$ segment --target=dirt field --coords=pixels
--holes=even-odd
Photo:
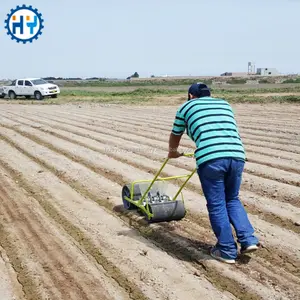
[[[167,143],[177,107],[143,107],[120,105],[17,105],[7,103],[0,106],[0,299],[81,299],[121,299],[141,300],[146,299],[198,299],[241,299],[245,300],[270,299],[300,299],[300,106],[284,105],[234,105],[239,127],[247,152],[247,161],[240,195],[263,246],[257,253],[241,258],[235,266],[221,263],[212,259],[208,254],[209,248],[216,242],[210,227],[205,202],[197,176],[194,175],[184,191],[188,213],[184,221],[147,225],[143,218],[133,213],[124,212],[121,199],[121,186],[137,179],[150,179],[160,166],[166,155]],[[194,160],[184,157],[169,162],[163,175],[174,175],[183,174],[194,168]],[[182,149],[193,149],[193,143],[184,137]]]

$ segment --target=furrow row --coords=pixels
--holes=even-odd
[[[270,112],[268,116],[269,117],[256,115],[255,119],[250,117],[249,119],[249,112],[247,115],[243,115],[238,110],[235,114],[238,122],[256,125],[256,124],[267,125],[272,125],[278,129],[278,125],[290,126],[294,128],[298,121],[298,116],[291,120],[291,116],[285,119],[281,115],[280,119],[276,118],[270,118]],[[153,116],[157,117],[155,118],[155,124],[161,125],[165,125],[166,121],[167,123],[173,122],[176,111],[175,107],[165,109],[160,107],[156,107],[151,110],[149,108],[145,112],[145,108],[142,110],[138,110],[138,116],[146,122],[153,122]],[[122,111],[120,111],[120,108],[106,108],[106,112],[115,117],[120,118],[132,118],[136,116],[137,111],[131,108],[127,107],[122,107]],[[99,108],[96,114],[95,109],[91,110],[86,109],[83,111],[76,108],[69,108],[67,113],[79,113],[83,116],[97,118],[101,117],[103,114]]]
[[[80,165],[75,164],[62,156],[54,155],[46,149],[42,150],[39,146],[30,147],[30,142],[26,142],[26,147],[21,147],[11,140],[4,138],[5,142],[1,142],[1,163],[14,174],[15,178],[26,190],[31,191],[50,216],[92,256],[98,262],[102,264],[111,277],[115,278],[122,287],[126,288],[132,299],[146,299],[144,293],[150,299],[156,298],[163,299],[181,299],[185,297],[197,300],[199,296],[204,299],[216,298],[221,299],[235,299],[228,294],[224,296],[210,284],[202,274],[195,276],[197,268],[203,270],[196,262],[192,266],[184,262],[179,262],[146,240],[142,238],[112,215],[113,211],[108,212],[106,207],[112,204],[104,205],[104,209],[88,198],[87,186],[83,179],[89,174],[77,171],[83,171]],[[100,195],[99,201],[106,204],[104,194],[98,192],[108,189],[104,178],[96,180],[97,175],[89,187],[94,186],[97,190],[92,195]],[[33,174],[39,173],[40,175],[26,180],[28,166]],[[257,296],[252,297],[253,293],[245,291],[245,295],[251,295],[248,299],[261,299]],[[144,226],[144,236],[149,238],[147,230],[154,230]],[[142,269],[149,264],[153,267],[145,273]],[[271,293],[265,288],[263,293]],[[241,289],[237,288],[238,292],[242,295]],[[116,267],[117,263],[122,273]],[[175,286],[171,282],[178,282]],[[14,160],[9,156],[13,154]],[[109,257],[108,261],[105,257]]]
[[[107,114],[107,110],[104,114],[102,111],[97,111],[97,113],[94,117],[90,117],[82,115],[82,110],[78,109],[71,113],[71,112],[59,110],[59,111],[49,109],[47,112],[43,111],[43,116],[48,114],[56,116],[61,115],[72,117],[77,116],[82,120],[90,120],[94,123],[100,122],[100,125],[104,123],[103,121],[107,120],[109,124],[121,120],[123,126],[126,125],[126,127],[139,126],[147,126],[147,130],[156,132],[158,130],[168,131],[169,132],[172,126],[174,119],[168,120],[166,116],[168,116],[170,112],[167,112],[160,118],[151,118],[147,124],[148,117],[143,115],[138,115],[137,119],[135,114],[134,116],[129,109],[128,113],[120,116],[117,110],[113,112]],[[247,136],[251,137],[255,141],[263,141],[266,139],[269,141],[276,138],[277,143],[281,143],[287,139],[288,145],[300,146],[300,141],[297,137],[296,139],[290,137],[285,134],[282,134],[260,133],[259,130],[247,130],[240,128],[240,132],[242,137]],[[157,126],[157,124],[161,124],[161,126]],[[161,118],[163,121],[160,121]],[[169,127],[169,129],[165,127]]]
[[[267,136],[260,137],[250,133],[245,134],[241,134],[243,141],[246,146],[258,146],[259,153],[263,153],[269,155],[269,149],[275,150],[286,151],[285,157],[289,159],[294,157],[293,153],[300,154],[300,143],[293,143],[292,139],[283,138],[277,139],[279,138],[270,138]],[[122,118],[122,122],[121,126],[115,124],[115,120],[110,117],[104,126],[114,130],[120,127],[124,129],[124,122],[126,126],[126,119],[125,122]],[[153,130],[152,126],[148,126],[144,132],[157,133],[157,130]],[[43,112],[44,117],[48,116],[56,117],[60,114],[55,112],[55,115]],[[127,125],[127,129],[130,133],[134,133],[136,130],[130,125],[129,129]],[[183,136],[182,140],[188,143],[188,142],[192,143],[187,136]],[[143,123],[137,123],[137,130],[141,129],[141,127],[146,125]],[[167,132],[165,133],[168,134],[171,132],[164,127],[160,130]],[[5,114],[11,114],[16,116],[20,116],[20,114],[8,112]],[[96,125],[95,120],[91,119],[92,125]],[[103,125],[103,122],[99,124],[100,129]],[[273,152],[277,157],[279,152]],[[103,121],[104,116],[100,119]],[[25,115],[21,113],[21,117]],[[70,119],[73,120],[79,120],[77,119]]]
[[[105,126],[101,128],[93,125],[82,125],[82,123],[79,124],[75,121],[71,121],[67,122],[59,118],[48,118],[43,116],[43,118],[28,117],[24,118],[34,122],[38,122],[41,124],[57,124],[54,126],[58,126],[57,123],[61,126],[61,124],[68,126],[69,125],[76,126],[77,128],[90,130],[91,132],[100,133],[106,134],[117,138],[122,137],[129,141],[140,143],[142,137],[143,144],[147,145],[150,147],[159,147],[159,149],[167,149],[166,140],[162,139],[161,134],[150,135],[146,135],[133,130],[125,130],[121,127],[110,128],[105,125]],[[263,165],[281,169],[281,170],[298,174],[300,173],[300,168],[289,160],[285,159],[277,159],[276,162],[272,155],[270,158],[268,155],[256,154],[256,155],[247,153],[248,161]],[[188,151],[193,151],[194,148],[191,143],[184,143],[183,141],[182,146],[188,148]],[[266,175],[267,179],[271,175]],[[296,185],[298,185],[298,180],[296,180]],[[44,119],[48,120],[46,123]],[[253,169],[251,172],[253,173]],[[274,173],[276,177],[276,173]]]
[[[3,184],[0,189],[1,205],[1,212],[3,216],[2,231],[2,236],[4,240],[4,246],[8,255],[12,258],[12,262],[20,272],[20,279],[26,292],[25,295],[28,299],[32,298],[37,299],[45,299],[48,297],[58,299],[70,298],[73,299],[111,299],[113,295],[108,296],[103,286],[109,287],[109,284],[105,278],[94,265],[87,260],[80,250],[60,232],[48,218],[46,214],[40,211],[39,206],[33,198],[28,195],[24,197],[14,186],[12,179],[9,179],[6,174],[6,177],[1,176],[1,183]],[[22,260],[19,263],[14,256],[14,251],[19,252],[18,257]],[[11,227],[12,223],[20,224],[17,226]],[[116,286],[112,286],[111,291],[116,290]],[[73,261],[77,261],[78,265],[73,265]],[[9,247],[14,240],[14,247]],[[93,295],[88,294],[93,290]]]
[[[102,151],[102,153],[137,167],[143,167],[148,170],[155,172],[152,161],[160,161],[164,158],[165,152],[153,151],[146,146],[138,145],[131,142],[127,141],[127,147],[123,147],[124,140],[121,138],[118,139],[109,137],[101,134],[96,134],[90,135],[90,131],[82,130],[78,131],[78,129],[68,126],[62,130],[53,130],[56,126],[51,123],[49,128],[44,126],[38,129],[74,143],[98,151]],[[261,211],[261,218],[271,217],[270,213],[275,214],[270,220],[279,220],[278,215],[284,218],[287,218],[286,223],[287,228],[291,229],[298,232],[299,226],[295,225],[296,221],[300,216],[295,214],[294,221],[289,221],[289,219],[294,217],[291,212],[291,208],[284,213],[285,210],[282,211],[280,203],[276,204],[276,197],[286,193],[284,189],[278,193],[278,185],[275,191],[271,189],[270,194],[272,195],[272,199],[264,198],[264,201],[259,201],[259,197],[251,192],[243,191],[242,195],[248,203],[249,207],[256,206],[258,211]],[[249,175],[244,181],[243,186],[249,189],[254,190],[256,186],[252,181],[257,177]],[[180,169],[192,170],[193,166],[191,165],[188,167],[185,161],[185,164],[179,164],[175,163]],[[254,168],[258,169],[255,164],[247,163],[249,169]],[[293,177],[288,178],[289,173],[285,174],[287,182],[291,181]],[[256,190],[260,191],[261,185],[260,180]],[[35,127],[35,123],[26,123],[30,126]],[[181,172],[179,169],[172,172]],[[19,123],[10,123],[10,125],[17,124]],[[280,221],[280,224],[284,224],[285,222]],[[169,164],[174,164],[171,160]],[[172,175],[171,170],[168,175]],[[198,185],[198,181],[193,183]],[[291,207],[287,203],[286,207]],[[264,212],[268,212],[265,217]],[[292,180],[296,182],[296,178]],[[293,199],[297,199],[296,195]],[[266,189],[263,193],[267,191]]]
[[[27,144],[28,144],[28,143],[27,142]],[[64,154],[65,154],[65,153],[64,152]]]
[[[152,160],[157,161],[164,159],[165,153],[150,148],[141,144],[136,144],[127,140],[126,147],[123,146],[125,140],[121,138],[112,138],[104,134],[95,133],[91,135],[91,131],[76,128],[71,126],[58,126],[55,124],[51,123],[49,128],[44,126],[38,129],[56,136],[81,145],[97,151],[102,149],[102,153],[123,161],[137,167],[143,167],[149,171],[149,166],[152,172],[156,172],[153,168]],[[257,214],[257,211],[261,211],[260,216],[264,219],[279,222],[280,225],[286,224],[286,228],[293,230],[298,233],[299,226],[295,225],[296,221],[291,221],[290,218],[292,217],[291,210],[287,210],[285,214],[281,207],[283,205],[276,204],[275,195],[280,197],[283,192],[278,192],[278,188],[274,190],[271,189],[270,193],[273,199],[268,199],[264,198],[264,201],[259,201],[259,197],[251,192],[243,191],[242,196],[245,197],[250,209]],[[279,181],[298,185],[298,178],[287,172],[282,171],[278,171],[280,177],[275,178]],[[251,190],[255,190],[255,188],[260,192],[261,188],[261,184],[259,181],[259,185],[254,185],[252,178],[246,176],[245,182],[243,183],[243,187]],[[256,169],[256,174],[260,174],[260,168],[255,164],[247,163],[246,168],[251,174]],[[193,166],[187,167],[187,164],[178,164],[177,166],[184,169],[191,170]],[[272,173],[272,168],[269,176],[262,176],[274,179],[275,169]],[[33,127],[38,124],[31,122],[25,122],[24,124]],[[52,130],[57,127],[63,128],[59,130]],[[105,147],[99,147],[99,143],[105,145]],[[297,220],[300,215],[295,215],[295,220]],[[254,209],[255,205],[257,208],[256,213]],[[180,172],[180,170],[176,170],[172,172]],[[288,220],[282,221],[282,217]],[[69,135],[68,131],[74,133]],[[171,160],[169,164],[174,164]],[[264,172],[268,171],[267,167]],[[280,217],[278,219],[278,213]]]
[[[237,274],[229,270],[231,269],[224,270],[214,269],[206,274],[206,275],[210,274],[209,279],[213,281],[216,285],[220,280],[222,275],[223,280],[221,281],[221,285],[227,284],[225,288],[237,296],[242,296],[239,294],[243,291],[244,299],[258,299],[253,292],[248,291],[244,291],[243,290],[241,285],[246,283],[246,276],[248,281],[250,280],[249,274],[249,270],[246,266],[243,270],[240,266],[243,273]],[[277,297],[278,291],[273,290],[272,285],[267,288],[259,284],[259,289],[254,288],[255,292],[259,294],[262,298],[268,294],[269,295],[273,294],[273,297]],[[254,264],[252,267],[252,272],[251,277],[259,278],[259,274],[263,274],[267,275],[263,268],[258,264]],[[291,296],[291,289],[287,289],[280,285],[280,281],[278,278],[279,274],[282,274],[282,270],[277,272],[277,275],[274,277],[274,281],[277,277],[276,283],[272,283],[278,285],[276,289],[282,288],[279,293],[286,293],[287,296]],[[39,160],[44,156],[44,160],[48,158],[48,154],[43,150],[41,152],[37,149],[41,147],[36,146],[35,153],[35,159]],[[61,180],[63,177],[66,182],[66,177],[71,176],[71,170],[61,178],[60,176]],[[30,142],[26,140],[26,145],[30,150]],[[68,183],[71,183],[73,185],[75,179],[68,180]],[[59,162],[58,156],[56,156],[56,166]],[[207,264],[213,266],[215,262],[210,263],[208,261]],[[192,245],[186,244],[184,248],[193,246]],[[237,281],[236,284],[231,284],[232,280]],[[83,170],[85,168],[81,168],[80,174],[84,173]],[[287,285],[288,281],[283,278],[282,279]],[[296,280],[295,278],[288,274],[286,275]],[[21,141],[22,138],[18,136],[17,139]],[[255,267],[259,267],[259,270],[255,271]],[[173,245],[178,243],[173,240]],[[28,151],[23,148],[23,152]],[[198,254],[197,256],[200,257],[203,255]],[[78,171],[79,166],[75,167]],[[268,277],[268,281],[269,280],[273,279]],[[84,178],[87,174],[83,174]],[[203,270],[203,266],[199,269]],[[59,166],[62,166],[61,161]],[[159,231],[156,231],[156,236]],[[33,158],[32,154],[29,155]],[[63,157],[60,159],[65,160]],[[56,168],[60,168],[57,165]],[[203,263],[201,261],[201,266]],[[259,283],[257,281],[256,285]],[[45,161],[43,164],[45,165]],[[223,277],[226,276],[226,278]],[[228,282],[228,284],[225,283]]]
[[[272,165],[272,160],[274,160],[274,155],[277,159],[277,164],[273,165],[284,170],[300,173],[300,168],[295,167],[295,163],[300,160],[300,155],[295,154],[287,151],[276,151],[263,147],[250,146],[252,147],[246,147],[247,155],[248,159],[256,162],[257,161],[261,164]],[[152,132],[145,128],[140,125],[136,127],[124,127],[124,123],[123,125],[122,122],[118,122],[119,125],[115,125],[112,120],[108,123],[103,123],[98,125],[92,120],[86,123],[81,119],[81,128],[89,128],[98,130],[102,130],[105,128],[109,133],[114,134],[117,132],[121,131],[125,133],[130,137],[133,136],[134,139],[143,138],[144,140],[149,139],[150,145],[153,140],[160,142],[165,142],[168,138],[169,131],[165,133],[166,138],[163,138],[163,131],[161,132],[158,131]],[[66,118],[69,122],[64,121],[60,118],[56,116],[51,116],[50,120],[58,121],[63,123],[70,124],[78,123],[78,118],[70,117]],[[185,147],[193,149],[195,144],[186,137],[184,137],[181,144]]]
[[[166,110],[157,110],[148,113],[142,112],[139,114],[139,118],[145,121],[146,123],[149,122],[149,125],[160,125],[165,126],[166,123],[171,124],[173,123],[176,111],[174,108],[169,108]],[[265,127],[261,126],[257,127],[256,119],[252,119],[254,127],[252,124],[251,119],[247,118],[243,118],[236,114],[237,121],[243,126],[244,122],[248,125],[245,128],[249,125],[251,126],[251,129],[256,129],[262,131],[267,131],[265,130],[273,131],[273,130],[277,132],[295,134],[295,129],[297,133],[296,127],[292,130],[288,130],[290,129],[285,130],[285,127],[289,121],[288,119],[281,125],[285,125],[284,128],[278,127],[278,123],[273,121],[271,124],[265,123],[269,122],[264,118],[265,124],[261,123]],[[126,118],[131,120],[130,122],[135,119],[136,114],[128,108],[122,111],[116,110],[111,111],[111,115],[118,119],[122,119]],[[71,112],[65,112],[68,114],[70,113],[73,114],[79,113],[81,116],[92,117],[95,119],[100,118],[104,115],[101,111],[98,111],[96,115],[93,111],[93,113],[88,114],[77,109],[78,110],[71,110]],[[295,119],[291,126],[295,126],[297,122],[297,119]],[[154,124],[153,120],[155,120],[155,124]],[[264,128],[268,126],[268,129]]]
[[[290,139],[286,138],[271,138],[268,136],[264,135],[261,137],[251,133],[241,134],[243,141],[246,145],[253,146],[257,146],[266,148],[266,152],[268,155],[268,149],[278,150],[283,151],[290,152],[289,157],[293,155],[292,153],[300,154],[300,143],[294,143]],[[119,126],[115,124],[115,120],[110,117],[104,126],[113,129],[122,128],[125,126]],[[43,116],[57,117],[60,112],[57,112],[55,115],[43,112]],[[147,132],[157,133],[157,130],[150,128],[152,127],[147,127]],[[7,111],[6,114],[11,114],[17,116],[24,116],[24,114],[10,113],[12,112]],[[190,142],[189,138],[183,135],[183,141]],[[138,123],[138,128],[146,124],[143,121],[142,123]],[[130,126],[132,130],[129,132],[135,132],[134,126]],[[126,120],[124,121],[122,117],[122,125],[126,124]],[[92,120],[92,125],[96,125],[94,119],[90,119]],[[165,130],[168,134],[170,130],[166,130],[164,126],[162,130]],[[102,126],[101,122],[99,127],[103,127]],[[32,112],[28,114],[32,116]],[[101,119],[103,122],[103,115]],[[115,114],[113,118],[116,118]]]
[[[246,149],[248,158],[245,167],[241,196],[257,234],[262,243],[260,250],[251,257],[241,256],[236,266],[228,266],[211,259],[207,251],[215,242],[207,214],[205,202],[197,175],[191,178],[184,192],[187,214],[183,221],[148,225],[141,216],[132,211],[124,211],[120,193],[123,185],[137,179],[151,179],[162,163],[166,155],[168,137],[176,111],[175,107],[130,107],[123,105],[85,105],[39,106],[3,106],[1,121],[0,161],[15,186],[22,186],[43,208],[59,231],[74,241],[79,250],[86,255],[88,262],[96,261],[94,267],[106,266],[93,250],[101,250],[102,256],[114,267],[118,262],[119,270],[116,280],[120,285],[119,293],[127,292],[132,299],[147,297],[164,299],[199,298],[199,294],[203,299],[218,298],[223,292],[223,299],[296,299],[300,293],[300,283],[299,194],[300,170],[298,166],[300,145],[297,135],[286,133],[265,132],[245,114],[244,119],[240,113],[251,111],[246,106],[240,104],[237,117],[242,126],[256,128],[240,130]],[[185,157],[170,161],[162,175],[171,176],[194,170],[195,162]],[[298,120],[295,114],[295,119],[285,120],[285,126],[275,120],[269,128],[289,131]],[[63,293],[61,289],[52,288],[46,272],[43,281],[51,292],[50,298]],[[69,272],[66,280],[69,288],[81,274]],[[193,144],[185,135],[181,141],[188,152],[193,149]],[[33,218],[25,227],[25,234],[29,225],[38,229],[38,218]],[[70,298],[75,299],[86,288],[81,284]],[[174,184],[167,184],[171,194],[182,181],[176,180]],[[107,281],[112,282],[114,271],[107,272]],[[169,289],[173,282],[180,282],[181,286]],[[3,214],[9,215],[7,207],[3,205]],[[161,266],[155,259],[158,250],[159,254]],[[24,241],[35,236],[24,234]],[[256,114],[264,111],[259,105]],[[42,246],[43,238],[36,237]],[[49,264],[56,259],[49,256]],[[121,227],[121,219],[126,223]],[[125,285],[120,278],[127,280]],[[89,240],[91,248],[86,246]],[[66,250],[65,244],[60,250]],[[120,257],[127,257],[120,262]],[[164,126],[169,122],[168,129]]]
[[[113,114],[108,115],[100,111],[93,116],[85,116],[80,110],[76,112],[61,111],[52,113],[58,113],[67,116],[75,117],[76,116],[81,119],[93,120],[94,123],[99,122],[103,123],[106,119],[107,121],[120,122],[128,126],[141,126],[143,123],[150,130],[160,130],[169,131],[172,127],[174,120],[174,116],[172,119],[168,119],[169,112],[168,112],[160,117],[155,115],[151,118],[143,115],[138,115],[138,117],[130,112],[121,115],[117,112]],[[243,122],[239,122],[239,128],[241,135],[245,133],[249,133],[254,134],[257,136],[263,136],[263,137],[267,135],[273,137],[288,138],[294,142],[299,145],[300,143],[297,134],[295,130],[285,131],[279,130],[276,128],[268,127],[268,132],[266,135],[266,129],[254,126],[249,126],[248,121],[245,126]],[[272,130],[276,131],[273,134]]]

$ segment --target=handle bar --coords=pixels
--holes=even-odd
[[[182,156],[189,157],[195,156],[194,155],[194,153],[183,153]]]

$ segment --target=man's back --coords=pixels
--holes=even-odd
[[[179,143],[185,130],[189,136],[195,143],[197,147],[195,153],[195,157],[197,161],[197,172],[200,180],[203,193],[207,202],[207,207],[209,214],[209,219],[214,233],[217,239],[217,242],[210,252],[211,256],[221,261],[228,263],[234,263],[238,255],[238,247],[232,232],[232,224],[235,230],[237,241],[241,245],[240,254],[249,253],[257,250],[259,241],[254,234],[254,229],[250,222],[246,212],[239,198],[239,193],[245,161],[245,154],[232,109],[227,101],[220,99],[212,98],[209,88],[203,83],[195,83],[190,86],[188,92],[188,101],[183,104],[177,111],[172,132],[169,138],[169,158],[176,158],[182,155],[178,150]]]
[[[212,159],[228,157],[234,157],[240,159],[245,160],[245,154],[243,145],[239,135],[237,126],[232,109],[228,102],[224,100],[210,97],[202,97],[193,99],[185,103],[178,109],[172,133],[177,135],[183,133],[186,128],[188,136],[195,142],[197,149],[195,152],[195,157],[198,165]]]

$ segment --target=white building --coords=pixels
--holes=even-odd
[[[257,68],[257,72],[256,73],[257,75],[266,76],[279,76],[280,74],[277,70],[276,68]]]

